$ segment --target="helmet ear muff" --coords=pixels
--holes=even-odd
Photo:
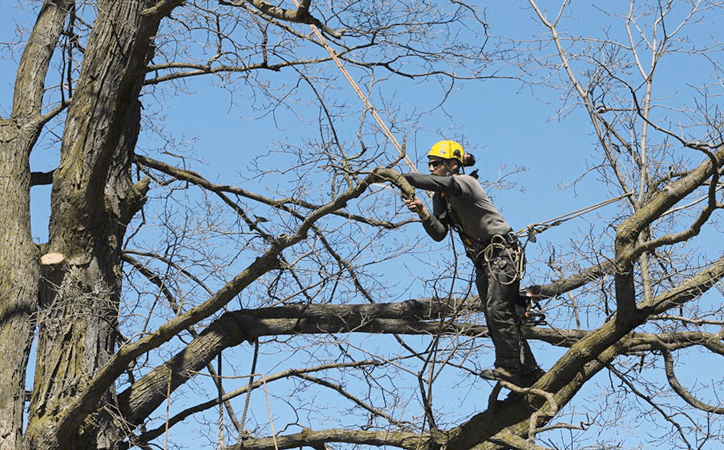
[[[476,158],[470,153],[466,153],[462,158],[462,165],[465,167],[469,167],[473,166],[476,162]]]

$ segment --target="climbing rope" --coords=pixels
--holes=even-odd
[[[217,356],[217,395],[219,410],[218,422],[219,427],[217,439],[217,450],[225,448],[224,425],[224,405],[223,401],[222,374],[222,354],[221,350]]]
[[[552,218],[542,222],[531,224],[524,228],[517,231],[516,234],[519,236],[525,235],[530,242],[535,242],[535,235],[555,226],[557,226],[567,221],[580,216],[627,197],[633,194],[633,192],[629,192],[618,196],[562,215],[557,217]]]
[[[250,398],[253,386],[254,380],[254,375],[256,372],[256,368],[258,360],[259,350],[259,341],[256,339],[254,353],[250,372],[249,381],[247,387],[247,393],[244,406],[241,422],[240,433],[241,431],[242,435],[239,439],[243,439],[243,435],[245,432],[244,427],[245,425],[250,404]]]
[[[406,153],[403,148],[379,114],[370,101],[368,96],[363,92],[344,66],[335,51],[329,44],[323,34],[315,24],[309,24],[318,41],[326,50],[341,72],[363,103],[377,123],[383,133],[396,149],[412,172],[419,173],[418,169]],[[526,235],[529,241],[535,242],[535,235],[540,233],[552,227],[557,226],[567,221],[624,198],[632,195],[632,191],[619,196],[542,222],[531,224],[515,233],[519,236]],[[297,0],[293,0],[295,5],[299,8],[300,4]]]
[[[343,75],[362,101],[366,109],[368,109],[382,131],[398,152],[402,156],[403,160],[413,172],[417,173],[418,170],[414,163],[407,155],[404,150],[402,145],[398,141],[370,101],[368,96],[363,92],[344,66],[335,51],[328,43],[324,36],[317,26],[313,24],[309,24],[316,37],[319,42],[327,51]],[[293,1],[298,8],[300,6],[297,0]]]

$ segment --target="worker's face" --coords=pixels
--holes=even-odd
[[[446,169],[444,160],[440,158],[429,158],[428,163],[428,167],[431,174],[436,175],[442,175],[440,176],[446,175]]]

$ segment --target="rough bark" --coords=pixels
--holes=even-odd
[[[0,248],[0,359],[3,375],[0,379],[0,448],[20,448],[22,440],[23,415],[25,400],[25,382],[27,363],[34,332],[34,317],[37,308],[40,273],[39,257],[41,252],[32,240],[30,220],[30,197],[31,175],[29,157],[45,119],[41,115],[45,76],[70,3],[66,1],[46,2],[41,9],[18,68],[11,116],[0,120],[0,165],[4,173],[0,180],[0,234],[3,244]]]
[[[143,10],[153,2],[129,1],[125,2],[99,2],[99,14],[85,50],[83,65],[68,114],[61,152],[61,162],[53,177],[49,251],[64,255],[63,263],[55,267],[41,287],[41,311],[38,321],[38,359],[26,437],[27,448],[113,448],[119,441],[119,430],[111,415],[112,408],[97,407],[112,402],[114,385],[109,385],[94,405],[86,405],[87,410],[102,411],[91,417],[76,412],[75,417],[66,417],[66,410],[72,399],[82,392],[98,369],[108,362],[115,349],[121,274],[120,250],[125,228],[142,201],[146,184],[133,186],[130,181],[130,163],[140,125],[140,107],[138,97],[159,17],[144,15]]]
[[[17,448],[21,436],[25,390],[25,375],[33,332],[33,318],[37,305],[39,270],[39,249],[33,244],[29,223],[29,177],[27,148],[18,142],[18,135],[8,138],[8,125],[3,125],[0,129],[0,164],[5,170],[5,176],[0,177],[0,237],[4,243],[0,248],[0,363],[4,376],[0,378],[0,432],[0,448]]]

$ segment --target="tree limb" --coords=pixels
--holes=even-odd
[[[285,211],[300,217],[297,212],[288,206],[290,204],[296,205],[310,210],[319,209],[320,205],[313,204],[300,199],[287,198],[281,199],[274,199],[260,195],[238,187],[227,185],[218,185],[207,180],[201,175],[195,172],[181,169],[159,161],[140,155],[135,155],[135,161],[140,164],[167,174],[179,180],[186,181],[215,192],[223,192],[232,193]],[[415,220],[409,220],[397,223],[393,223],[388,221],[381,221],[341,211],[335,210],[331,214],[363,223],[388,229],[394,229],[414,221]],[[369,180],[376,180],[376,178],[372,178]],[[371,184],[376,181],[370,181]]]
[[[267,450],[286,449],[307,446],[313,447],[333,442],[368,445],[373,446],[390,446],[408,449],[416,449],[425,448],[430,440],[429,436],[412,432],[394,431],[370,431],[339,429],[329,429],[320,431],[306,430],[300,433],[289,435],[264,438],[256,438],[244,439],[237,444],[225,448],[225,450]]]
[[[671,351],[667,348],[663,348],[662,353],[665,363],[665,371],[667,380],[674,391],[685,401],[692,406],[708,413],[720,414],[724,414],[724,407],[708,405],[695,398],[691,393],[680,384],[674,372],[674,363]]]

